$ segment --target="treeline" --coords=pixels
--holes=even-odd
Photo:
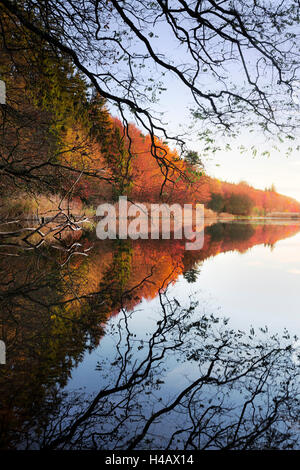
[[[207,182],[203,174],[197,171],[166,144],[150,135],[143,135],[137,127],[112,117],[107,110],[105,100],[90,87],[84,78],[74,67],[68,57],[28,31],[14,18],[13,20],[0,5],[1,22],[0,27],[0,79],[6,83],[6,103],[0,106],[0,139],[1,143],[0,162],[0,196],[17,195],[23,196],[24,192],[34,195],[44,194],[48,195],[67,194],[73,198],[79,197],[85,203],[95,205],[104,199],[113,200],[124,194],[136,199],[181,201],[208,200]]]
[[[155,139],[155,145],[167,168],[153,155],[153,143],[150,135],[145,135],[133,124],[129,124],[125,127],[119,119],[108,116],[106,123],[105,139],[101,136],[98,142],[90,143],[91,147],[86,154],[86,168],[90,168],[91,162],[106,169],[106,180],[102,184],[83,175],[74,190],[75,194],[88,203],[96,204],[102,198],[114,200],[120,195],[126,195],[132,200],[144,202],[203,203],[208,208],[218,213],[224,212],[242,216],[263,216],[272,212],[300,212],[300,203],[292,198],[279,194],[273,186],[263,191],[256,189],[245,182],[234,184],[218,180],[207,175],[196,152],[191,151],[182,156],[159,139]],[[65,145],[73,148],[74,142],[83,140],[82,130],[71,128],[68,132],[65,139]],[[72,149],[64,158],[69,158],[69,162],[76,161],[82,163],[82,158]]]
[[[292,198],[279,194],[273,185],[269,188],[262,190],[256,189],[245,182],[234,184],[220,181],[216,179],[210,179],[210,200],[207,207],[217,212],[226,212],[238,215],[246,215],[263,216],[273,212],[300,212],[300,206],[299,202]]]
[[[104,200],[115,200],[122,194],[136,201],[184,203],[203,203],[209,208],[217,212],[227,212],[239,215],[264,215],[270,211],[300,212],[300,204],[293,199],[277,194],[275,190],[259,191],[244,183],[237,185],[219,181],[206,175],[197,152],[190,151],[181,155],[161,140],[150,134],[145,135],[134,125],[111,116],[102,97],[95,93],[80,73],[76,71],[69,58],[24,28],[16,19],[12,19],[0,6],[1,23],[0,46],[0,78],[6,82],[7,96],[6,104],[0,106],[0,138],[1,142],[0,163],[0,196],[23,196],[24,192],[34,195],[67,195],[72,199],[78,198],[86,204],[94,206]]]

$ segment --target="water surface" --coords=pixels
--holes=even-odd
[[[295,335],[300,336],[299,291],[300,261],[300,225],[296,222],[246,223],[240,221],[214,224],[206,228],[203,250],[186,251],[182,240],[97,241],[92,233],[82,234],[80,241],[82,250],[66,261],[66,252],[48,244],[37,250],[18,252],[18,256],[2,256],[1,335],[7,346],[7,364],[1,367],[1,440],[3,448],[88,448],[109,449],[170,448],[185,449],[227,448],[238,449],[277,448],[298,448],[299,376]]]

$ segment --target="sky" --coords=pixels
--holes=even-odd
[[[204,160],[206,172],[213,177],[235,183],[246,181],[255,188],[264,189],[274,184],[277,191],[300,201],[300,153],[295,150],[287,158],[286,153],[287,147],[291,144],[278,144],[279,151],[272,149],[271,144],[266,143],[264,135],[250,134],[242,131],[240,138],[235,141],[229,141],[232,147],[232,151],[220,151]],[[190,93],[181,86],[175,78],[168,82],[168,90],[162,95],[158,108],[162,113],[162,117],[171,133],[176,134],[189,126],[192,120],[189,110],[192,105]],[[201,143],[197,136],[197,123],[187,143],[188,147],[199,152],[201,157]],[[237,147],[241,144],[248,148],[255,144],[258,151],[256,157],[249,151],[242,154]],[[266,149],[270,150],[270,157],[260,154]],[[219,144],[224,147],[226,140],[222,139]]]
[[[274,184],[277,191],[300,201],[300,153],[296,151],[286,158],[286,150],[291,143],[276,143],[280,151],[272,150],[271,143],[267,143],[263,134],[250,134],[242,130],[241,137],[235,143],[228,141],[233,147],[233,151],[219,151],[210,158],[204,159],[205,169],[209,175],[227,181],[237,183],[241,181],[246,181],[253,186],[259,189],[264,189]],[[167,90],[161,97],[159,109],[164,111],[164,117],[170,127],[174,132],[188,126],[191,122],[190,108],[194,105],[190,92],[174,77],[168,75]],[[196,125],[192,132],[191,139],[188,145],[194,150],[201,152],[201,143],[198,138]],[[256,158],[251,152],[241,153],[236,147],[241,144],[248,148],[255,144],[258,150]],[[167,35],[165,43],[169,50],[172,38],[165,30],[163,34]],[[270,156],[261,156],[263,150],[270,150]],[[227,142],[221,139],[220,143],[223,148]],[[237,68],[235,73],[240,73]]]
[[[291,143],[285,144],[277,142],[280,152],[273,150],[270,143],[266,143],[262,134],[248,134],[242,130],[241,136],[233,145],[233,149],[229,151],[219,151],[212,157],[203,159],[206,171],[210,176],[230,182],[237,183],[241,181],[246,181],[256,188],[261,189],[274,185],[278,192],[294,198],[300,201],[300,153],[295,151],[287,159],[286,150]],[[194,103],[190,93],[177,77],[168,74],[164,84],[167,90],[163,92],[158,103],[152,107],[157,113],[161,113],[161,118],[170,135],[176,135],[188,130],[192,120],[190,110]],[[158,40],[150,39],[154,49],[174,59],[177,65],[185,62],[186,57],[183,51],[174,41],[173,35],[164,25],[163,29],[157,25]],[[201,157],[201,142],[198,136],[199,130],[196,125],[190,133],[187,144],[190,149],[198,151]],[[256,158],[249,152],[241,154],[237,148],[240,144],[250,148],[254,143],[258,151]],[[237,84],[241,79],[241,65],[237,64],[233,75]],[[270,156],[263,156],[259,154],[264,150],[270,150]],[[205,74],[200,77],[205,87],[207,84]],[[223,146],[228,142],[223,138],[219,141]],[[157,71],[153,69],[153,78]]]
[[[274,184],[277,191],[278,192],[294,198],[300,201],[300,156],[296,154],[292,157],[286,157],[280,153],[274,152],[270,157],[262,156],[258,156],[254,158],[248,155],[243,155],[234,151],[232,152],[220,152],[215,157],[215,161],[210,161],[206,166],[208,173],[212,176],[228,181],[237,183],[242,180],[247,182],[258,189],[264,189]]]

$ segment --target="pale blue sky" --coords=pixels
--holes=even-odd
[[[256,146],[258,151],[254,159],[251,153],[241,155],[237,149],[225,152],[221,151],[216,153],[213,157],[204,160],[207,172],[214,177],[232,182],[237,182],[244,180],[255,187],[263,189],[274,184],[278,192],[282,193],[300,200],[300,157],[299,152],[295,152],[287,158],[284,153],[290,144],[278,144],[280,152],[271,149],[271,144],[266,144],[262,135],[246,134],[244,133],[235,145],[243,145],[247,147]],[[200,122],[190,131],[189,127],[192,122],[190,108],[195,107],[190,91],[175,77],[168,73],[165,79],[166,91],[162,93],[159,104],[153,105],[153,109],[161,113],[161,118],[171,136],[186,131],[190,132],[188,147],[201,153],[201,143],[198,136]],[[155,32],[159,34],[159,39],[151,38],[151,42],[155,50],[162,52],[173,59],[176,64],[182,64],[187,58],[183,48],[178,46],[168,28],[158,26]],[[232,76],[236,84],[242,83],[241,64],[231,66]],[[207,86],[209,77],[203,73],[199,79],[203,80],[203,87]],[[160,70],[156,66],[153,70],[153,78],[157,79]],[[262,150],[269,150],[271,153],[270,157],[259,155]],[[220,142],[224,146],[227,142],[223,137]],[[251,61],[251,54],[248,59]]]
[[[263,189],[274,184],[278,192],[293,197],[300,201],[300,154],[296,150],[287,158],[286,149],[291,144],[277,144],[280,152],[272,149],[272,144],[267,144],[263,135],[245,134],[232,145],[243,145],[249,148],[255,144],[257,148],[257,154],[254,158],[251,151],[241,154],[237,148],[230,151],[219,151],[214,156],[204,159],[205,167],[208,173],[214,177],[236,183],[243,179],[256,188]],[[168,123],[168,128],[173,135],[183,130],[187,130],[192,121],[189,109],[192,105],[190,93],[174,79],[168,82],[168,90],[162,95],[158,109],[163,112],[162,118],[164,122]],[[201,143],[197,136],[197,123],[191,132],[188,144],[191,149],[201,152]],[[263,156],[259,153],[265,150],[270,150],[270,156]],[[224,146],[226,139],[220,139],[220,145]]]

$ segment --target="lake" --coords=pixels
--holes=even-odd
[[[7,449],[259,449],[299,449],[299,394],[300,308],[299,284],[300,276],[300,224],[296,221],[240,221],[213,223],[205,228],[204,245],[201,250],[187,251],[183,240],[97,240],[93,230],[77,235],[77,239],[45,244],[35,249],[17,249],[1,255],[1,317],[0,338],[5,342],[7,363],[0,366],[0,425],[1,447]]]

